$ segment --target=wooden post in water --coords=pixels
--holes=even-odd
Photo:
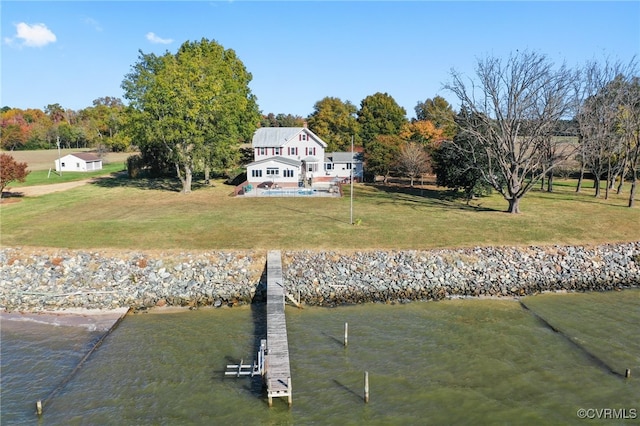
[[[630,369],[626,369],[625,374],[625,378],[630,378],[631,376],[631,371]]]
[[[344,331],[344,346],[347,347],[348,345],[348,324],[349,323],[345,322]]]
[[[288,404],[290,408],[292,405],[292,386],[291,377],[288,377],[287,383],[288,395]]]
[[[364,380],[365,384],[364,385],[364,402],[367,403],[369,402],[369,384],[368,371],[365,371]]]
[[[42,405],[42,401],[40,400],[39,399],[36,403],[37,415],[40,416],[42,415],[43,411]]]

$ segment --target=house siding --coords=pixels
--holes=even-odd
[[[85,159],[79,157],[73,154],[69,154],[54,161],[56,171],[81,172],[93,171],[102,169],[102,160],[93,158]],[[93,156],[84,155],[88,157],[95,157]]]
[[[314,182],[329,182],[338,179],[347,179],[351,177],[351,170],[349,166],[353,161],[354,171],[354,176],[357,180],[362,178],[362,163],[359,158],[350,153],[334,153],[325,155],[326,143],[306,128],[263,128],[257,130],[252,141],[254,156],[254,162],[247,166],[247,181],[255,186],[277,184],[281,186],[297,186],[302,180]]]

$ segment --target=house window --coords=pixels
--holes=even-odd
[[[352,163],[347,163],[346,165],[346,169],[348,170],[352,169]]]
[[[65,163],[63,161],[61,164],[61,167],[65,167]]]
[[[318,165],[316,164],[318,163],[309,163],[308,166],[308,171],[311,172],[317,172]]]
[[[294,174],[293,171],[294,170],[285,169],[283,172],[283,176],[286,178],[292,178]]]
[[[252,177],[262,177],[262,170],[260,169],[256,169],[252,170]]]
[[[328,170],[333,170],[334,168],[334,167],[333,163],[325,163],[324,166],[325,170],[330,171]]]
[[[80,168],[80,163],[76,163],[76,168]]]
[[[304,134],[300,134],[299,136],[299,140],[302,141],[306,141],[307,139],[307,135],[303,133]]]
[[[297,155],[298,153],[297,147],[289,147],[288,150],[288,155]]]
[[[267,177],[277,177],[279,174],[279,169],[277,168],[268,168],[267,167],[266,172]]]
[[[273,155],[281,155],[281,148],[279,147],[275,147],[277,148],[273,148]]]
[[[261,146],[259,153],[259,155],[263,156],[266,155],[266,148],[262,147]]]

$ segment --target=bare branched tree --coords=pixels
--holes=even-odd
[[[398,166],[403,173],[411,179],[410,186],[413,187],[415,178],[428,172],[430,168],[430,159],[423,146],[415,142],[408,142],[402,147],[398,161]]]
[[[592,173],[594,180],[595,196],[599,197],[601,193],[601,180],[606,178],[605,198],[609,197],[610,190],[614,187],[616,179],[620,178],[620,190],[629,166],[629,135],[622,129],[622,119],[632,119],[626,122],[627,127],[631,124],[633,115],[632,101],[630,97],[633,74],[636,69],[634,59],[628,64],[607,60],[601,62],[593,61],[586,64],[582,74],[580,93],[580,106],[577,116],[580,132],[580,157],[584,167]],[[577,191],[581,190],[579,184]]]
[[[628,207],[634,207],[634,202],[636,194],[638,177],[638,170],[640,167],[640,78],[635,76],[629,81],[628,88],[624,93],[622,100],[621,110],[619,116],[619,129],[624,140],[624,146],[626,158],[626,165],[631,181],[631,189],[628,203]],[[620,182],[624,179],[624,172]]]
[[[474,139],[475,143],[471,145],[471,156],[476,151],[488,159],[488,166],[479,170],[486,181],[508,201],[508,213],[520,213],[519,202],[538,181],[571,155],[575,147],[557,142],[551,137],[558,120],[572,116],[574,103],[573,91],[576,74],[564,65],[556,69],[544,55],[531,52],[515,52],[504,62],[498,58],[490,57],[478,61],[476,72],[477,80],[465,80],[457,71],[452,71],[452,81],[444,86],[459,98],[462,105],[470,113],[462,116],[461,129]]]

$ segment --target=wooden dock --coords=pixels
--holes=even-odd
[[[273,397],[287,397],[289,406],[292,404],[292,391],[288,343],[286,322],[284,309],[285,305],[285,292],[282,274],[281,251],[269,251],[267,255],[267,335],[265,365],[265,381],[267,388],[269,406],[272,406]]]

